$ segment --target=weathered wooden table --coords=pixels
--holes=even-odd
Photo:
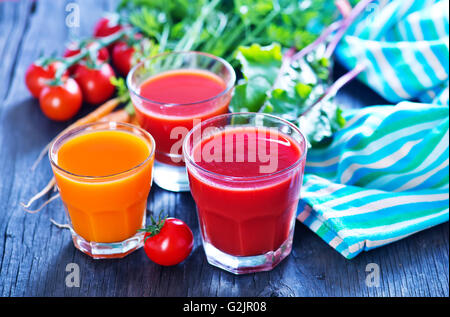
[[[142,249],[120,260],[92,260],[73,247],[69,231],[55,226],[50,222],[51,218],[62,224],[66,221],[61,201],[53,202],[37,214],[28,214],[18,205],[32,196],[47,183],[51,176],[50,166],[45,160],[33,174],[29,168],[44,145],[67,125],[51,122],[42,115],[37,100],[32,99],[24,84],[24,74],[29,64],[41,54],[61,53],[71,34],[86,36],[91,34],[93,25],[103,12],[114,9],[116,1],[72,1],[38,0],[4,1],[0,2],[0,248],[0,296],[449,296],[449,261],[448,257],[449,231],[448,222],[398,242],[360,255],[351,261],[345,259],[299,222],[296,227],[292,254],[272,271],[242,276],[235,276],[209,265],[206,261],[201,244],[194,203],[189,193],[171,193],[153,186],[149,199],[149,211],[166,210],[170,215],[184,219],[194,231],[195,247],[190,257],[180,265],[172,267],[162,267],[150,262]],[[338,94],[338,101],[348,107],[356,107],[386,103],[380,97],[361,84],[354,81]],[[376,263],[380,267],[381,281],[379,287],[366,285],[366,265]],[[80,268],[80,287],[67,287],[65,281],[68,274],[66,266],[75,262]],[[67,27],[68,4],[76,4],[80,11],[80,27]],[[336,67],[337,76],[343,72],[342,68]]]

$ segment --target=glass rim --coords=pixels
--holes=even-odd
[[[170,52],[164,52],[145,59],[141,61],[137,64],[132,67],[128,74],[126,78],[126,84],[128,88],[132,94],[147,102],[162,106],[170,107],[183,106],[187,106],[199,104],[211,101],[224,95],[225,95],[234,87],[236,79],[236,75],[234,69],[227,61],[222,58],[208,53],[196,51],[174,51]],[[146,62],[152,60],[159,58],[164,57],[171,55],[178,55],[182,54],[186,54],[201,55],[210,58],[219,62],[223,64],[231,75],[231,79],[226,82],[226,88],[216,95],[212,97],[203,100],[187,103],[167,103],[155,101],[145,97],[143,97],[139,92],[138,94],[136,85],[132,83],[132,77],[136,70]]]
[[[290,122],[277,116],[265,113],[245,112],[236,112],[234,113],[227,113],[210,118],[195,125],[187,134],[183,142],[183,154],[186,160],[196,168],[214,177],[238,182],[247,182],[261,180],[278,176],[296,168],[302,162],[306,159],[307,149],[307,140],[303,132],[296,126]],[[261,175],[253,176],[231,176],[213,172],[198,165],[187,150],[189,140],[195,129],[197,129],[203,125],[213,122],[215,120],[219,120],[223,118],[235,116],[235,115],[260,116],[268,117],[277,120],[290,127],[300,135],[303,141],[303,149],[300,147],[303,152],[297,160],[289,166],[278,171]],[[188,164],[186,164],[186,168],[188,169]],[[297,143],[301,143],[295,140]]]
[[[152,135],[145,130],[137,126],[131,124],[113,121],[99,121],[101,122],[96,122],[84,124],[80,126],[72,128],[59,135],[53,140],[49,149],[48,154],[51,165],[58,169],[60,171],[71,176],[79,178],[94,180],[98,180],[107,179],[113,177],[117,177],[122,175],[127,174],[143,166],[154,156],[156,146],[155,141]],[[54,160],[53,153],[55,145],[66,137],[70,136],[74,136],[88,128],[102,124],[107,124],[109,128],[113,124],[115,125],[116,129],[106,129],[104,130],[100,129],[96,131],[124,131],[126,130],[117,129],[120,126],[128,128],[136,129],[144,135],[149,138],[151,147],[149,155],[141,162],[139,164],[128,169],[117,173],[102,176],[82,175],[78,174],[68,171],[63,168]],[[96,132],[94,130],[89,132]]]

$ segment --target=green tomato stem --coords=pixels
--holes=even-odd
[[[63,60],[63,65],[56,72],[55,77],[55,81],[60,81],[63,74],[72,66],[79,62],[84,58],[103,48],[108,46],[113,43],[119,40],[123,36],[127,33],[125,30],[120,30],[106,37],[101,38],[97,40],[98,45],[95,49],[84,47],[81,49],[80,53],[70,57]]]

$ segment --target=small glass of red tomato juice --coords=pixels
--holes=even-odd
[[[152,134],[155,139],[157,145],[155,157],[154,180],[157,185],[167,190],[178,192],[190,190],[182,150],[182,146],[184,138],[194,125],[201,121],[227,112],[235,81],[234,69],[225,60],[206,53],[189,51],[187,52],[171,52],[158,55],[142,61],[131,70],[127,77],[127,83],[138,121],[140,126]]]
[[[306,139],[296,126],[278,117],[261,113],[230,113],[206,120],[195,126],[185,138],[183,148],[191,191],[196,204],[204,249],[209,263],[233,273],[239,274],[271,270],[291,252],[295,218],[303,176],[307,149]]]

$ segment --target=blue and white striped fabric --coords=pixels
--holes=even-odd
[[[343,112],[347,121],[346,126],[335,134],[333,141],[326,149],[309,149],[302,196],[298,211],[298,219],[349,260],[364,250],[369,250],[398,240],[417,232],[449,220],[449,130],[448,63],[449,50],[448,1],[394,1],[377,3],[377,7],[363,19],[355,24],[338,48],[337,57],[350,68],[361,62],[369,63],[368,69],[360,79],[390,101],[395,102],[402,101],[395,105],[375,106]],[[415,99],[424,103],[400,100]]]
[[[371,87],[386,99],[394,103],[404,100],[416,99],[422,102],[445,104],[449,103],[449,0],[388,0],[372,2],[358,21],[352,25],[338,47],[335,55],[347,68],[351,69],[361,62],[368,61],[368,68],[358,78]]]
[[[416,232],[449,220],[449,126],[448,107],[428,104],[403,102],[395,106],[376,106],[357,111],[351,111],[346,114],[347,124],[343,129],[337,132],[331,145],[325,149],[312,149],[308,153],[302,196],[298,218],[302,222],[343,255],[348,258],[352,258],[363,250],[368,250],[400,239]]]

